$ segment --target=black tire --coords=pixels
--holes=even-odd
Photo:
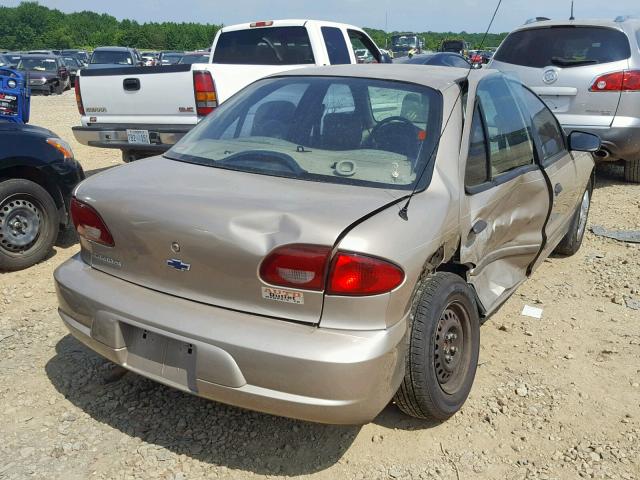
[[[11,179],[0,182],[0,270],[13,271],[27,268],[43,260],[51,250],[57,237],[59,228],[59,222],[57,210],[54,200],[48,192],[36,183],[22,179]]]
[[[405,413],[413,417],[443,421],[451,417],[462,407],[470,392],[476,374],[480,341],[480,320],[474,295],[467,283],[457,275],[445,272],[438,272],[427,279],[417,298],[407,337],[407,347],[405,377],[394,399],[398,407]],[[448,338],[453,333],[457,334],[456,338]],[[456,347],[455,351],[450,347]]]
[[[591,201],[592,189],[591,183],[584,192],[580,202],[577,206],[572,218],[569,230],[554,250],[554,253],[566,256],[574,255],[580,249],[585,233]]]
[[[640,159],[630,161],[626,161],[624,167],[624,175],[625,181],[632,183],[640,183]]]

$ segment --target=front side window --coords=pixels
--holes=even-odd
[[[335,27],[325,27],[327,26],[321,28],[325,44],[328,52],[329,60],[332,65],[341,64],[350,64],[351,62],[347,45],[342,30]]]
[[[504,78],[496,75],[481,81],[478,87],[477,96],[480,103],[489,139],[489,149],[492,178],[520,167],[534,163],[533,145],[528,126],[529,122],[523,116]]]
[[[515,82],[510,82],[511,86],[524,110],[531,115],[533,122],[533,127],[538,137],[542,152],[542,163],[548,165],[549,161],[565,150],[565,145],[564,136],[556,118],[546,105],[533,93],[522,85]]]
[[[628,59],[631,54],[628,37],[621,31],[604,27],[593,27],[562,26],[556,27],[535,28],[513,32],[506,38],[493,58],[497,61],[529,67],[541,68],[552,65],[565,68],[608,63]]]
[[[213,63],[229,64],[268,65],[282,65],[313,64],[315,61],[307,30],[303,26],[295,27],[286,27],[255,28],[224,32],[220,36],[214,50]]]
[[[365,35],[361,32],[353,30],[348,30],[348,34],[358,63],[379,63],[380,59],[380,55],[374,43]]]
[[[358,78],[300,76],[261,80],[227,101],[188,134],[165,155],[170,159],[258,174],[279,176],[303,180],[411,190],[436,146],[442,119],[442,98],[439,92],[426,87],[398,82]]]

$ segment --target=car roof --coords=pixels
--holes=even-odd
[[[640,19],[629,18],[621,22],[610,19],[586,19],[564,20],[549,20],[533,22],[519,27],[512,31],[519,31],[539,28],[563,26],[585,26],[606,27],[619,30],[623,30],[625,25],[630,25],[637,28],[640,27]]]
[[[257,20],[253,22],[238,24],[227,26],[221,29],[221,33],[232,31],[250,29],[271,28],[275,27],[298,26],[307,26],[311,27],[326,26],[340,28],[347,28],[361,30],[360,28],[352,25],[327,21],[306,19],[267,19],[263,20]],[[252,23],[263,22],[272,22],[272,24],[264,27],[251,27]]]
[[[463,68],[404,64],[358,64],[356,65],[343,65],[316,67],[294,70],[273,75],[270,78],[286,76],[325,76],[368,78],[404,82],[427,86],[437,90],[445,90],[468,75],[475,80],[497,72],[490,69],[484,69],[472,71]]]
[[[128,47],[114,46],[105,46],[103,47],[98,47],[94,49],[94,53],[96,51],[103,51],[107,50],[116,51],[123,51],[127,52],[131,50],[133,50],[132,49]]]
[[[27,58],[46,59],[55,59],[60,57],[58,55],[50,54],[24,54],[20,56],[23,58]]]

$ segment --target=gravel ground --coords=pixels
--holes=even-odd
[[[550,258],[483,327],[480,365],[471,396],[461,412],[444,424],[429,424],[403,416],[392,404],[372,423],[361,427],[323,426],[254,413],[189,396],[132,374],[122,376],[120,371],[69,336],[58,318],[52,276],[54,268],[78,250],[77,244],[57,248],[48,260],[26,271],[0,274],[0,479],[122,479],[269,478],[300,476],[317,479],[562,479],[587,478],[640,479],[640,312],[626,306],[640,297],[640,246],[599,238],[588,232],[580,252],[572,258]],[[33,98],[32,124],[48,127],[70,141],[88,174],[121,164],[119,152],[88,148],[75,144],[70,127],[79,121],[72,91],[61,96]],[[640,229],[640,185],[625,185],[617,168],[600,171],[590,221],[611,228]],[[545,309],[541,320],[521,316],[524,304]]]

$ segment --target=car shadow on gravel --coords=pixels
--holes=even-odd
[[[109,377],[113,365],[84,346],[68,334],[56,344],[56,355],[45,365],[46,372],[53,385],[69,401],[97,421],[108,425],[131,437],[138,437],[144,442],[136,450],[142,456],[165,460],[172,458],[171,454],[188,456],[203,462],[258,474],[299,475],[310,474],[327,469],[339,461],[359,433],[361,427],[320,425],[257,413],[202,399],[159,384],[132,373],[127,374],[115,381]],[[96,429],[95,434],[99,435],[102,430]],[[93,433],[84,431],[85,436]]]
[[[624,179],[624,166],[622,165],[611,163],[596,164],[596,178],[595,187],[596,189],[615,185],[629,185]]]

